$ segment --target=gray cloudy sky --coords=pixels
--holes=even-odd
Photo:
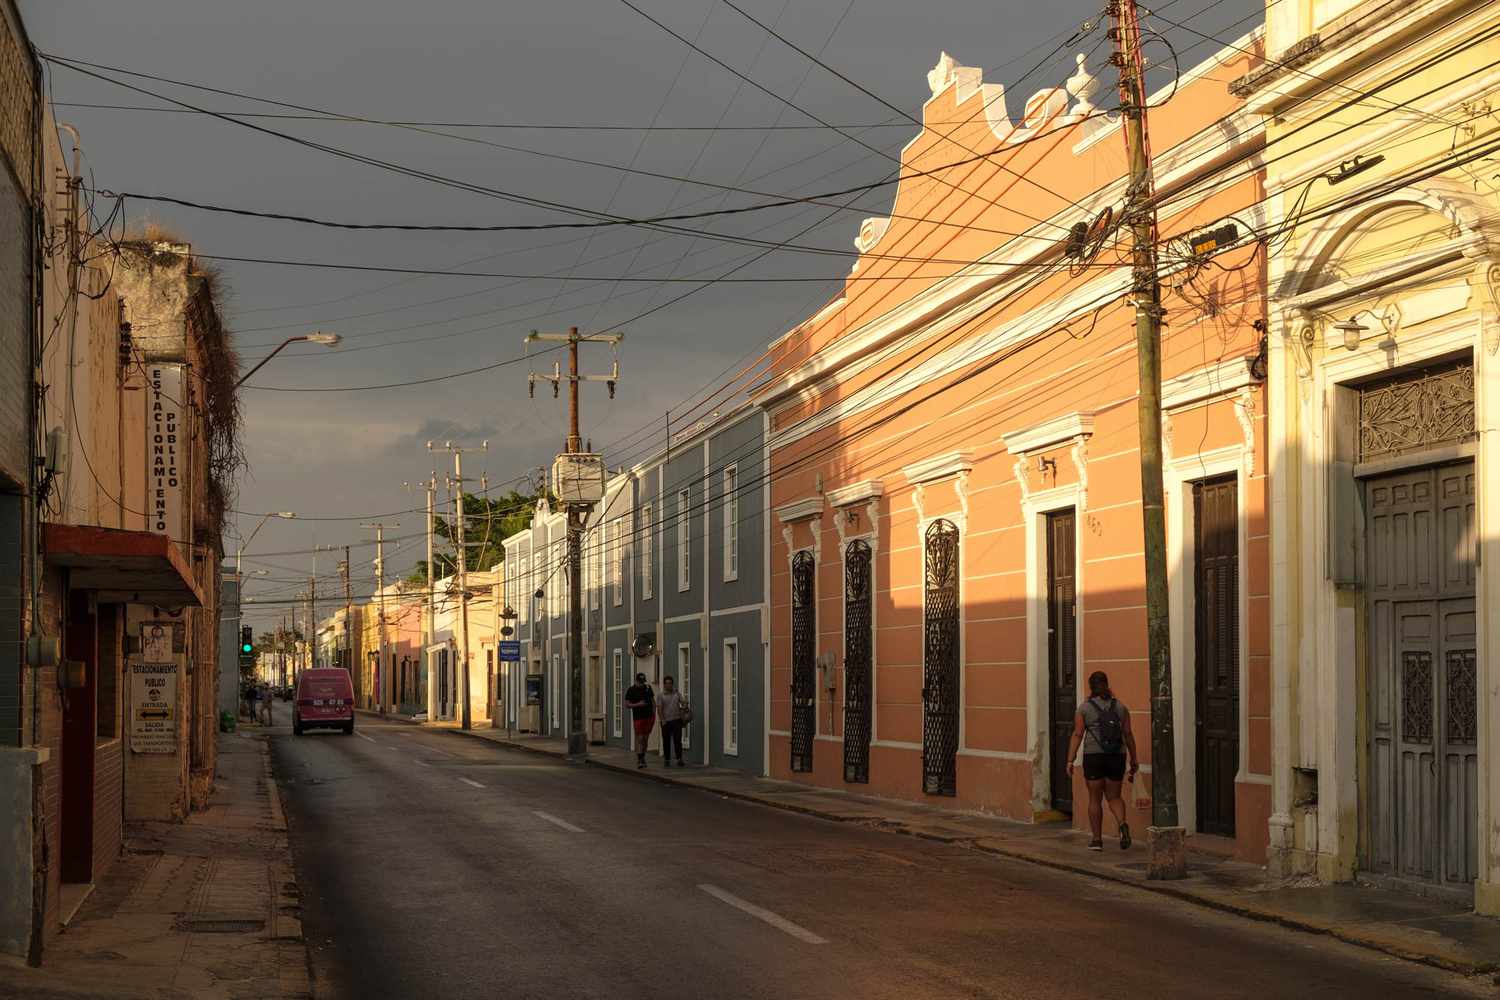
[[[813,123],[698,55],[617,0],[496,3],[491,0],[131,0],[20,0],[31,36],[43,52],[349,115],[424,122],[732,126]],[[229,263],[227,315],[243,358],[252,363],[284,337],[319,329],[343,334],[341,349],[291,348],[255,376],[254,385],[284,387],[364,386],[436,376],[519,356],[529,329],[608,329],[695,286],[424,277]],[[482,374],[399,389],[332,392],[246,392],[245,432],[250,471],[240,490],[239,509],[331,517],[403,510],[421,502],[401,487],[435,468],[422,443],[431,438],[492,444],[464,470],[504,481],[546,461],[562,442],[565,412],[547,391],[527,399],[525,362]],[[264,127],[475,184],[628,216],[738,205],[758,199],[493,147],[497,143],[763,191],[812,193],[881,179],[893,164],[827,130],[649,132],[442,128],[469,141],[373,124],[254,118]],[[370,167],[203,115],[59,106],[57,116],[80,127],[90,179],[102,189],[167,195],[200,202],[358,222],[496,224],[564,221],[570,217]],[[747,10],[895,105],[917,115],[940,49],[1007,85],[1013,115],[1034,90],[1060,83],[1102,32],[1060,53],[1018,86],[1015,81],[1101,5],[1095,0],[1031,3],[970,0],[742,0]],[[188,239],[200,253],[380,266],[663,278],[718,274],[758,251],[748,246],[635,230],[490,234],[349,232],[131,202],[129,223],[158,222]],[[585,432],[599,448],[642,425],[807,315],[835,291],[850,259],[775,252],[741,276],[827,276],[827,283],[712,286],[625,328],[619,397],[585,389]],[[777,43],[717,0],[633,0],[642,8],[726,62],[827,121],[848,126],[900,121],[891,111]],[[250,589],[272,599],[296,589],[280,581],[312,569],[310,554],[271,554],[368,539],[355,520],[270,522],[246,556],[272,575]],[[1161,5],[1165,15],[1228,40],[1260,22],[1256,0],[1179,0]],[[807,205],[691,225],[764,239],[787,239],[829,211]],[[169,106],[156,98],[54,66],[48,79],[57,102]],[[887,209],[888,188],[865,196],[800,242],[848,250],[861,218]],[[214,111],[289,113],[283,109],[99,70],[107,76]],[[859,133],[868,144],[895,153],[915,132],[909,123]],[[1169,31],[1187,66],[1203,60],[1214,47],[1192,33]],[[421,541],[409,541],[387,563],[404,571],[420,556]],[[420,531],[421,515],[405,514],[393,536]],[[355,579],[370,576],[368,547],[357,552]],[[607,368],[608,349],[592,349],[585,367]]]

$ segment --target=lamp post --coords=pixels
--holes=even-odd
[[[282,511],[265,514],[250,535],[237,547],[236,558],[236,575],[241,575],[241,564],[243,552],[265,524],[270,518],[294,519],[296,516],[294,512]]]
[[[341,336],[333,333],[314,332],[310,334],[300,335],[288,338],[261,360],[236,382],[234,389],[239,388],[262,367],[290,344],[302,342],[312,343],[332,347],[341,342]]]

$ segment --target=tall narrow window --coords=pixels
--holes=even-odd
[[[612,733],[615,738],[619,738],[623,736],[622,717],[623,691],[622,687],[623,673],[623,665],[622,650],[616,648],[612,653],[612,692],[610,709],[612,724]]]
[[[609,603],[618,608],[621,604],[625,603],[625,545],[621,540],[625,528],[618,520],[609,526]]]
[[[923,697],[923,791],[929,794],[956,795],[956,759],[959,741],[960,703],[959,535],[957,527],[949,520],[933,521],[925,533]]]
[[[551,613],[554,618],[561,617],[565,606],[564,591],[568,577],[568,569],[565,562],[566,552],[562,542],[556,542],[553,547],[551,564],[549,568],[550,585],[547,592],[551,597]]]
[[[549,697],[550,707],[549,711],[551,726],[554,730],[560,727],[560,708],[561,692],[560,687],[561,663],[559,654],[553,654]]]
[[[592,611],[600,610],[601,599],[600,594],[603,583],[601,573],[605,530],[604,526],[609,521],[601,521],[597,529],[586,536],[585,544],[588,552],[586,589],[588,593],[589,606]]]
[[[677,683],[679,692],[691,703],[691,646],[687,643],[683,643],[678,646]],[[691,747],[691,730],[689,725],[683,725],[683,747]]]
[[[652,599],[654,595],[654,574],[655,570],[654,545],[655,525],[653,519],[653,508],[650,503],[641,507],[640,547],[641,557],[641,586],[642,598],[646,600]]]
[[[690,530],[691,525],[690,502],[690,491],[685,489],[678,492],[677,531],[678,592],[688,591],[691,585]]]
[[[529,623],[531,619],[531,611],[535,587],[530,578],[530,562],[529,557],[522,557],[519,562],[518,602],[520,613],[520,619],[523,624]]]
[[[723,578],[725,582],[738,580],[738,536],[739,506],[737,476],[737,466],[731,465],[723,470],[723,489],[724,493],[723,508]]]
[[[844,718],[844,781],[854,783],[868,783],[871,730],[873,654],[871,574],[872,551],[868,543],[860,539],[849,541],[845,549],[844,672],[845,703]]]
[[[728,755],[738,755],[739,721],[739,671],[737,638],[724,639],[723,654],[723,710],[724,714],[723,747],[724,753]]]

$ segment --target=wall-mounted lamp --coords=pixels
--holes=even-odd
[[[1363,335],[1369,328],[1359,322],[1356,315],[1343,322],[1334,324],[1333,328],[1341,332],[1345,349],[1352,352],[1358,350]]]
[[[1333,329],[1341,332],[1343,347],[1350,352],[1358,351],[1364,335],[1372,328],[1358,320],[1360,316],[1367,315],[1373,318],[1386,333],[1386,340],[1379,346],[1386,347],[1394,346],[1394,328],[1399,317],[1393,308],[1388,308],[1385,314],[1379,314],[1369,309],[1360,310],[1345,321],[1333,324]]]

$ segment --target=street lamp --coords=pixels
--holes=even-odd
[[[238,546],[236,556],[236,574],[240,576],[242,555],[245,549],[268,520],[274,517],[285,519],[295,519],[296,513],[288,511],[282,511],[265,514],[250,535]]]
[[[304,342],[317,344],[332,347],[340,343],[342,337],[335,333],[314,332],[314,333],[290,337],[285,340],[236,382],[235,389],[239,388],[256,372],[285,348],[293,343]]]

